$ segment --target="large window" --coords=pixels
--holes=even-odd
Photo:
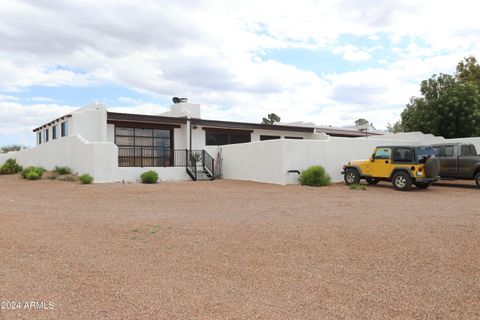
[[[244,143],[251,142],[251,135],[250,131],[220,130],[206,130],[206,145],[224,145],[231,144]]]
[[[115,142],[119,149],[119,166],[124,167],[160,167],[173,165],[173,154],[172,129],[131,128],[129,127],[115,127]]]

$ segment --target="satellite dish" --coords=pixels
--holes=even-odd
[[[181,99],[177,97],[173,97],[172,100],[174,104],[177,104],[181,102]]]

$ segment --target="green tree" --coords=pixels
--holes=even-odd
[[[14,151],[19,151],[25,149],[26,149],[26,147],[22,145],[7,145],[0,148],[0,153],[6,153]]]
[[[441,74],[438,76],[434,75],[430,79],[422,81],[421,86],[421,97],[412,97],[401,115],[401,120],[402,126],[405,131],[419,131],[449,138],[476,136],[480,135],[480,92],[477,86],[471,82],[449,75]]]
[[[391,133],[395,133],[404,132],[403,126],[401,122],[402,121],[398,121],[393,124],[387,123],[387,131]]]
[[[355,121],[355,126],[360,127],[364,127],[369,125],[370,123],[367,119],[361,118],[360,118]]]
[[[456,78],[462,81],[469,82],[475,85],[480,89],[480,66],[477,62],[476,58],[473,56],[469,56],[471,57],[466,58],[458,64],[456,70],[456,75],[455,73]]]
[[[265,119],[265,116],[262,120],[262,124],[265,124],[272,125],[277,122],[280,122],[281,120],[281,118],[277,115],[274,113],[269,113]]]

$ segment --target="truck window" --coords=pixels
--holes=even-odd
[[[470,145],[470,154],[473,155],[477,155],[476,149],[474,145]]]
[[[433,147],[435,156],[440,156],[441,150],[441,148],[439,147]]]
[[[387,148],[378,148],[375,153],[375,159],[390,159],[391,153],[391,149]]]
[[[413,157],[412,152],[410,148],[395,148],[393,155],[393,161],[396,162],[411,162],[413,161]]]
[[[454,155],[454,146],[445,146],[443,150],[442,156],[447,157],[453,157]]]
[[[470,146],[468,145],[461,145],[461,156],[467,156],[471,155],[470,150]]]

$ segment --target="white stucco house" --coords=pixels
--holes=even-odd
[[[335,181],[341,180],[340,172],[342,164],[352,159],[367,157],[375,146],[381,144],[428,144],[442,141],[443,138],[418,133],[395,135],[385,135],[379,132],[316,126],[312,123],[278,124],[271,125],[202,119],[200,105],[189,103],[184,99],[177,99],[168,112],[158,115],[133,114],[109,112],[103,104],[92,104],[44,124],[34,129],[37,143],[35,147],[17,152],[0,155],[0,164],[9,158],[14,158],[23,166],[42,166],[48,170],[58,166],[69,166],[74,172],[91,174],[97,183],[106,182],[138,181],[140,174],[148,170],[157,171],[161,180],[198,180],[220,175],[224,178],[250,180],[282,184],[297,183],[298,177],[297,172],[315,164],[323,165]]]

